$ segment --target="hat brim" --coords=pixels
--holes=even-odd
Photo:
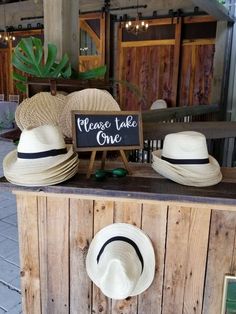
[[[106,241],[111,238],[115,236],[123,236],[128,238],[135,242],[138,247],[140,251],[144,261],[144,265],[142,273],[131,295],[129,296],[134,296],[141,293],[147,289],[151,284],[153,280],[155,272],[155,256],[153,247],[151,241],[148,237],[143,231],[136,227],[132,225],[124,223],[115,223],[104,228],[97,233],[93,239],[90,245],[86,259],[86,266],[87,272],[91,280],[99,287],[99,283],[101,278],[103,274],[100,271],[99,267],[97,263],[97,256],[101,248]]]
[[[189,164],[185,165],[181,164],[181,165],[172,164],[162,159],[161,158],[162,154],[162,150],[157,150],[152,153],[153,160],[152,165],[153,169],[163,176],[176,182],[184,185],[197,186],[209,186],[214,185],[218,183],[222,180],[222,176],[219,165],[216,159],[209,154],[209,163],[205,164]]]
[[[65,154],[60,155],[51,157],[40,158],[36,159],[23,159],[17,158],[17,150],[12,151],[6,155],[3,161],[3,170],[6,178],[8,174],[19,175],[23,175],[32,173],[32,174],[47,170],[52,168],[55,167],[59,168],[62,164],[66,163],[70,157],[74,154],[72,145],[66,145],[67,151],[67,153]]]
[[[49,178],[47,176],[39,178],[34,178],[32,177],[28,179],[23,176],[14,177],[8,176],[7,179],[10,183],[17,185],[34,187],[35,186],[45,186],[58,184],[67,180],[73,177],[78,171],[78,163],[77,163],[66,172],[63,172],[59,175],[54,176]]]

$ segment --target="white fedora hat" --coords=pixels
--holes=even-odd
[[[217,184],[222,180],[222,176],[219,165],[216,159],[208,154],[206,139],[204,135],[198,132],[190,131],[185,131],[183,132],[169,134],[165,137],[162,150],[157,150],[152,153],[153,160],[152,165],[153,169],[165,177],[183,185],[198,186],[209,186]]]
[[[157,100],[153,102],[150,108],[150,110],[159,109],[165,109],[167,108],[167,104],[165,100],[163,99],[157,99]]]
[[[140,229],[132,225],[124,223],[116,223],[107,226],[99,231],[95,236],[90,245],[86,259],[86,266],[87,272],[90,278],[101,290],[107,297],[114,299],[124,299],[130,296],[134,296],[143,292],[150,286],[153,280],[155,272],[155,256],[153,247],[151,242],[147,235]]]
[[[59,127],[51,125],[44,125],[30,129],[25,129],[22,131],[17,149],[7,154],[3,161],[3,169],[6,179],[15,184],[31,186],[40,185],[48,185],[58,183],[64,181],[72,176],[76,172],[78,165],[78,159],[77,154],[74,153],[71,145],[66,145],[61,131]]]

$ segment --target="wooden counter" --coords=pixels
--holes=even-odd
[[[220,314],[223,290],[224,274],[236,275],[236,169],[223,169],[224,181],[215,186],[204,188],[186,187],[160,177],[147,165],[132,165],[133,175],[122,178],[108,178],[100,183],[92,179],[86,179],[84,174],[79,174],[69,181],[55,186],[38,188],[30,188],[12,185],[3,178],[0,179],[0,189],[12,189],[16,195],[17,203],[21,265],[21,281],[24,313],[31,314],[73,314],[99,313],[164,314],[189,314],[193,313]],[[153,283],[149,289],[137,297],[128,298],[122,301],[117,301],[106,298],[96,286],[91,283],[85,269],[85,260],[87,249],[95,233],[105,226],[115,222],[124,222],[133,224],[143,229],[151,239],[154,246],[156,257],[156,274]],[[86,169],[86,165],[81,162],[80,169]]]

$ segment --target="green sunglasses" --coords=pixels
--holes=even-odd
[[[122,168],[114,168],[116,169],[108,170],[100,169],[96,170],[94,176],[97,181],[99,181],[103,180],[107,177],[123,177],[127,175],[128,173],[128,171],[126,169]]]

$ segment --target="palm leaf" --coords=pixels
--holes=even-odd
[[[52,72],[50,74],[51,77],[58,77],[61,72],[63,69],[64,68],[66,67],[69,61],[68,55],[66,54],[65,53],[60,63],[58,64],[56,64],[56,66]]]
[[[81,72],[78,74],[78,78],[81,79],[92,79],[100,77],[103,77],[105,75],[106,71],[106,65],[104,65],[90,70],[88,70],[85,72]]]
[[[15,72],[13,72],[13,79],[17,81],[26,82],[27,80],[27,78],[19,73]]]
[[[47,77],[52,69],[52,67],[54,64],[56,59],[57,51],[57,47],[55,45],[49,44],[48,45],[48,54],[46,63],[44,67],[43,73],[44,77]]]
[[[26,92],[26,85],[24,83],[20,82],[16,82],[15,85],[18,90],[24,93]]]

